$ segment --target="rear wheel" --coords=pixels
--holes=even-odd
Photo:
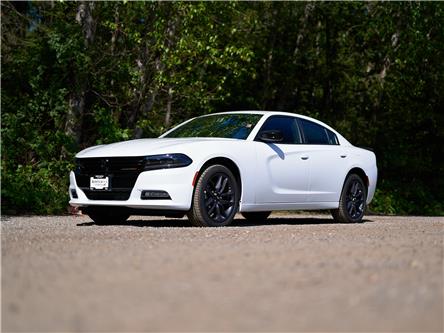
[[[205,169],[197,182],[193,197],[192,207],[188,215],[190,222],[195,226],[203,227],[224,226],[229,225],[233,220],[239,206],[240,191],[236,179],[231,171],[226,167],[222,165],[213,165]]]
[[[344,184],[339,203],[339,208],[331,211],[333,217],[335,221],[343,223],[355,223],[362,222],[366,206],[366,202],[367,190],[365,185],[363,181],[359,176],[355,174],[350,174],[347,178]]]
[[[267,212],[243,212],[242,215],[248,222],[253,223],[263,222],[268,218],[271,213],[270,211],[265,211]]]
[[[112,209],[108,210],[104,210],[100,209],[102,210],[92,210],[87,212],[88,216],[98,225],[112,225],[124,223],[129,217],[131,215],[122,211],[116,211]]]

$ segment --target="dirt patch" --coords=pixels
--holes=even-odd
[[[97,226],[86,216],[2,218],[2,331],[443,331],[443,249],[444,217],[391,217],[369,216],[363,224],[335,224],[328,215],[273,215],[267,224],[253,225],[239,217],[231,228],[190,228],[186,220],[134,217],[126,225],[110,226]]]

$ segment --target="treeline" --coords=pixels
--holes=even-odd
[[[90,145],[158,135],[171,126],[193,116],[219,111],[253,109],[280,110],[308,115],[321,119],[336,128],[355,145],[373,147],[377,155],[380,174],[377,195],[370,209],[376,212],[408,214],[444,214],[443,122],[444,70],[444,4],[429,2],[305,2],[2,2],[2,59],[1,105],[2,135],[2,213],[57,213],[66,211],[68,175],[75,152]]]

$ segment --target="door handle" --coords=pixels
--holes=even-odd
[[[309,157],[305,155],[304,155],[300,157],[302,158],[300,159],[304,160],[307,160]]]
[[[345,154],[340,155],[341,158],[345,158],[348,156]]]

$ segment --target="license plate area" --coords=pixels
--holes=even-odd
[[[109,177],[107,176],[100,175],[97,175],[90,177],[90,189],[93,190],[99,190],[104,191],[109,190],[109,184],[110,186]]]

